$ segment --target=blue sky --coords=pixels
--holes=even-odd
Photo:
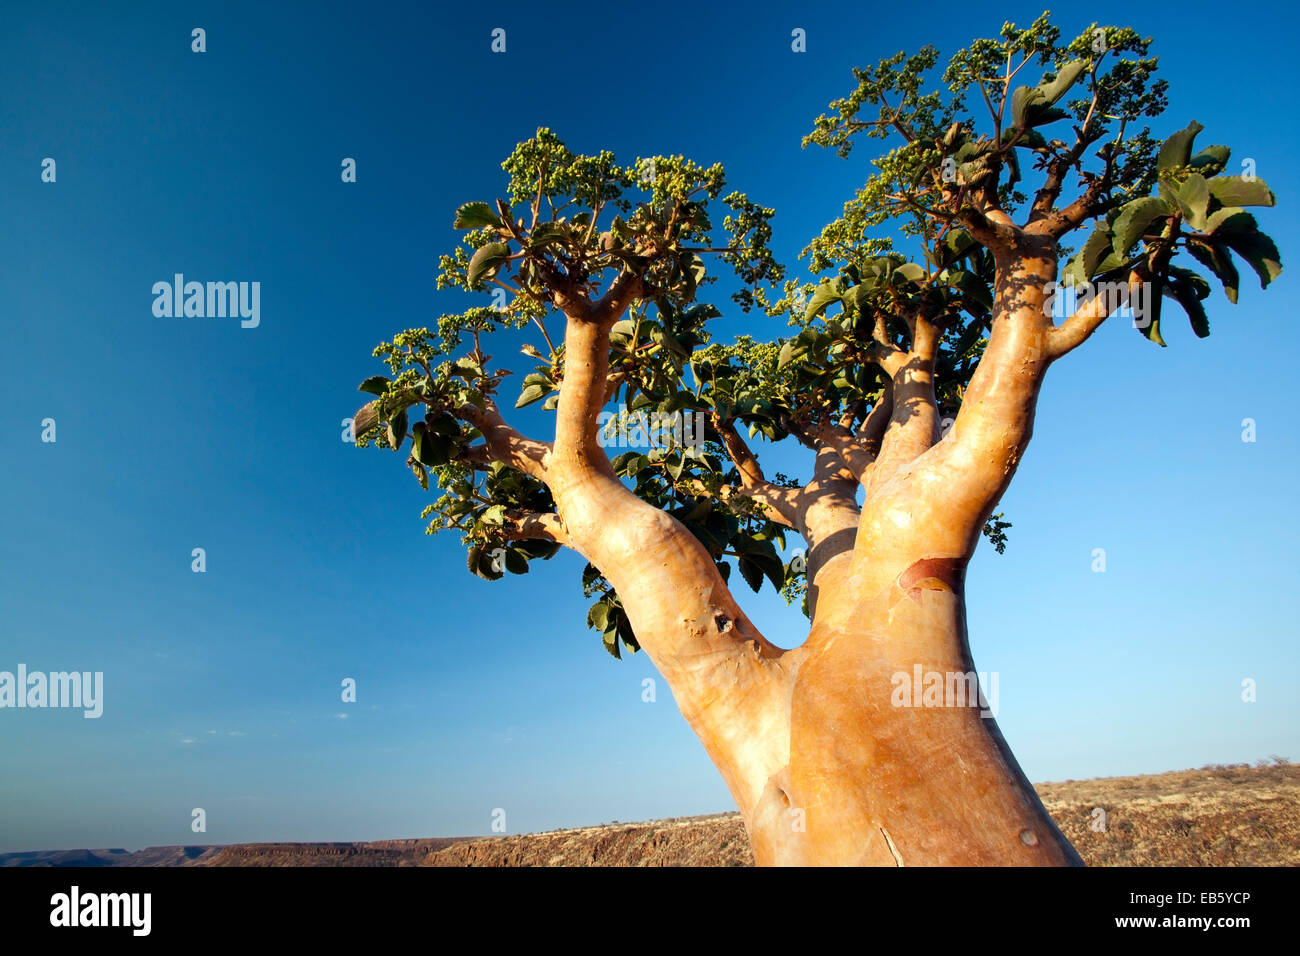
[[[539,126],[550,126],[577,151],[613,150],[622,158],[675,152],[727,166],[730,184],[777,210],[774,245],[787,265],[864,178],[867,148],[848,161],[798,146],[818,112],[852,88],[850,68],[929,42],[946,51],[1042,12],[1038,4],[947,4],[942,15],[902,15],[860,5],[474,5],[444,11],[423,5],[134,4],[127,10],[52,3],[8,7],[0,35],[5,144],[0,153],[0,390],[6,413],[0,433],[0,669],[104,671],[104,717],[89,721],[72,711],[0,710],[0,850],[267,840],[353,840],[488,832],[493,809],[505,808],[510,832],[731,809],[729,794],[660,682],[656,703],[642,702],[642,680],[656,674],[644,654],[614,662],[584,625],[578,557],[566,555],[493,585],[468,575],[456,540],[423,535],[424,493],[393,457],[340,442],[340,421],[358,406],[357,382],[384,369],[369,354],[377,342],[467,304],[434,290],[437,256],[453,246],[452,210],[502,193],[501,159]],[[968,575],[970,629],[977,668],[1000,672],[999,724],[1031,780],[1059,780],[1300,755],[1300,708],[1296,695],[1297,429],[1290,408],[1299,335],[1288,272],[1266,294],[1247,281],[1237,308],[1214,292],[1208,341],[1172,322],[1163,351],[1116,323],[1050,373],[1032,446],[1002,507],[1014,525],[1006,555],[982,548]],[[1056,13],[1069,33],[1097,20],[1154,33],[1172,96],[1160,135],[1198,119],[1274,187],[1280,209],[1261,216],[1290,266],[1296,246],[1295,127],[1282,71],[1296,56],[1296,8],[1267,2],[1236,18],[1209,4],[1099,4]],[[179,271],[194,279],[261,282],[261,326],[243,330],[236,319],[156,319],[151,286]],[[803,619],[772,594],[737,594],[764,632],[785,646],[802,639]],[[729,313],[715,334],[783,335],[780,321]],[[765,455],[769,469],[807,474],[797,450]],[[340,182],[341,158],[357,159],[358,182]],[[507,29],[507,53],[489,52],[492,28]],[[190,52],[191,28],[207,30],[207,53]],[[807,30],[808,53],[790,52],[792,28]],[[343,677],[358,681],[357,703],[340,702]],[[57,183],[40,182],[42,158],[57,160]],[[518,423],[542,435],[544,416],[531,409]],[[1242,678],[1258,681],[1257,702],[1240,701]],[[40,441],[42,419],[57,420],[57,443]],[[190,572],[194,547],[206,549],[207,573]],[[190,832],[194,807],[207,811],[207,833]],[[1246,417],[1257,420],[1258,441],[1240,440]],[[1107,549],[1106,573],[1090,570],[1097,547]]]

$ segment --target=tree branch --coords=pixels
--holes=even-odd
[[[1065,208],[1047,213],[1036,220],[1031,217],[1030,223],[1025,229],[1026,234],[1048,236],[1059,239],[1097,214],[1101,207],[1101,198],[1106,192],[1105,179],[1097,178],[1090,183],[1083,193]]]
[[[904,465],[914,460],[935,444],[939,437],[939,417],[934,385],[934,368],[940,334],[937,326],[927,318],[917,315],[912,352],[907,353],[905,362],[892,379],[891,407],[878,452],[862,479],[868,497]],[[873,430],[881,427],[878,418],[872,425]]]
[[[765,477],[756,457],[748,445],[736,430],[733,421],[729,419],[724,420],[714,411],[713,416],[713,425],[723,440],[724,447],[739,473],[743,487],[749,487],[765,482]]]
[[[591,306],[591,320],[599,324],[613,325],[630,305],[643,293],[643,284],[640,276],[629,272],[620,272],[600,299]]]
[[[799,489],[783,487],[764,481],[738,488],[732,485],[722,485],[718,490],[718,497],[725,503],[739,497],[751,499],[763,512],[764,516],[775,523],[798,531],[800,518]],[[710,495],[710,490],[701,482],[695,481],[692,487],[699,495]]]
[[[874,460],[874,456],[860,440],[857,435],[839,424],[827,422],[813,428],[812,435],[823,448],[833,452],[838,461],[838,467],[844,469],[848,477],[855,481],[860,481],[863,474]],[[820,453],[816,462],[821,466],[822,460]]]
[[[522,512],[508,512],[506,518],[511,522],[511,526],[503,528],[503,534],[509,540],[543,540],[567,546],[569,542],[568,534],[558,514],[552,513]]]
[[[1139,270],[1135,269],[1130,272],[1126,291],[1119,302],[1112,301],[1107,295],[1095,295],[1060,325],[1053,328],[1048,335],[1048,357],[1052,362],[1075,349],[1090,337],[1110,315],[1124,306],[1136,296],[1145,279]]]
[[[828,425],[818,431],[817,435],[836,452],[855,481],[862,482],[880,452],[882,438],[890,421],[893,405],[893,390],[892,381],[886,385],[881,398],[871,409],[861,427],[855,432],[851,431],[851,420],[847,426],[842,418],[838,426]]]
[[[798,527],[797,489],[784,488],[768,481],[755,455],[735,428],[733,421],[723,419],[715,413],[713,417],[714,428],[722,438],[725,450],[740,475],[741,487],[738,489],[725,484],[719,492],[724,501],[737,496],[744,496],[752,499],[763,508],[767,518],[792,529]],[[700,493],[708,493],[700,484]]]
[[[456,410],[458,415],[475,426],[483,435],[486,448],[494,458],[535,478],[545,481],[551,444],[527,438],[506,423],[495,402],[485,396],[483,409],[471,403],[467,403]]]

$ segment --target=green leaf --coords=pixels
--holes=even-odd
[[[877,289],[877,282],[873,279],[869,279],[858,284],[849,289],[842,298],[847,310],[857,310],[861,315],[865,311],[870,295]]]
[[[1208,182],[1210,192],[1223,206],[1260,206],[1271,207],[1275,205],[1275,196],[1264,181],[1258,178],[1247,180],[1239,176],[1227,177],[1219,176],[1211,178]]]
[[[486,525],[496,527],[503,525],[505,518],[506,506],[501,504],[493,504],[486,508],[479,517],[480,522]]]
[[[804,319],[808,320],[817,316],[830,304],[842,296],[842,284],[838,278],[820,283],[810,299],[805,311]]]
[[[428,474],[426,469],[419,461],[412,462],[412,470],[416,475],[417,479],[423,490],[428,491]]]
[[[783,368],[800,355],[806,353],[806,348],[796,345],[796,339],[791,338],[783,344],[778,357],[778,368]]]
[[[1188,165],[1193,141],[1196,135],[1205,128],[1199,122],[1193,121],[1184,129],[1175,133],[1163,142],[1157,155],[1157,169],[1163,171]]]
[[[1210,186],[1206,179],[1198,173],[1192,173],[1178,189],[1176,193],[1179,205],[1187,221],[1194,229],[1205,230],[1210,193]]]
[[[1145,326],[1137,326],[1140,333],[1149,340],[1162,347],[1167,347],[1167,343],[1163,339],[1160,332],[1161,310],[1163,281],[1158,277],[1153,280],[1148,307],[1150,311],[1150,322]]]
[[[362,382],[358,389],[359,391],[382,396],[387,390],[390,380],[386,377],[381,375],[377,375],[368,378]]]
[[[460,425],[451,414],[444,412],[427,421],[428,427],[432,433],[452,437],[458,437],[461,433]]]
[[[1230,156],[1230,147],[1219,145],[1211,145],[1203,149],[1190,159],[1188,165],[1195,169],[1211,165],[1218,165],[1225,166]]]
[[[914,282],[918,282],[925,277],[926,273],[925,269],[917,263],[913,262],[906,262],[899,266],[895,271],[905,279]]]
[[[697,403],[695,397],[692,392],[682,391],[676,391],[659,405],[659,412],[670,414],[692,407]]]
[[[475,546],[470,548],[467,554],[467,568],[475,575],[485,580],[492,581],[500,580],[505,574],[496,568],[491,552],[479,546]]]
[[[373,400],[359,409],[353,417],[353,435],[360,435],[375,425],[378,420],[377,408],[379,400]]]
[[[518,551],[512,548],[505,551],[505,558],[504,562],[506,570],[515,575],[520,575],[528,573],[529,567],[529,563],[526,557]]]
[[[1158,197],[1143,197],[1125,205],[1112,226],[1112,247],[1117,256],[1123,256],[1146,232],[1157,219],[1169,216],[1174,211],[1166,201]]]
[[[456,212],[453,228],[458,229],[474,229],[488,226],[499,227],[503,225],[502,220],[486,202],[469,202],[459,207]]]
[[[1219,243],[1211,240],[1189,239],[1187,243],[1188,251],[1200,262],[1212,271],[1220,281],[1230,302],[1236,304],[1238,300],[1239,273],[1226,248]]]
[[[453,374],[459,375],[463,377],[467,380],[472,380],[481,377],[485,374],[482,364],[467,356],[456,359],[452,364],[451,370]]]
[[[421,422],[417,422],[412,431],[413,443],[413,453],[418,461],[424,465],[434,467],[445,465],[449,463],[454,446],[453,440],[448,436],[438,434]]]
[[[1273,240],[1263,233],[1257,231],[1240,233],[1223,233],[1215,236],[1249,263],[1260,278],[1262,288],[1266,288],[1269,283],[1281,273],[1280,255]]]
[[[738,560],[738,566],[742,576],[751,589],[756,593],[760,591],[764,575],[762,569],[755,563],[745,556],[741,556]]]
[[[1178,207],[1177,195],[1172,185],[1162,179],[1158,184],[1158,195],[1168,203],[1172,209]],[[1118,210],[1112,210],[1117,214]]]
[[[525,387],[515,405],[516,408],[522,408],[537,401],[547,395],[550,390],[547,386],[540,384],[530,384]]]
[[[603,601],[599,601],[591,606],[588,612],[587,619],[587,623],[590,628],[600,631],[604,631],[607,627],[610,608],[608,604]]]
[[[1004,146],[1014,140],[1017,147],[1029,149],[1041,149],[1047,147],[1047,141],[1041,133],[1033,129],[1025,130],[1010,127],[1004,130],[1000,141]]]
[[[632,630],[630,622],[620,606],[617,616],[616,632],[623,644],[630,653],[635,653],[641,648]]]
[[[1040,101],[1033,101],[1028,106],[1026,113],[1026,121],[1029,126],[1035,126],[1046,125],[1069,117],[1069,113],[1059,108],[1050,106]]]
[[[628,402],[628,410],[634,412],[655,404],[655,399],[647,393],[642,392],[638,394]]]
[[[1174,280],[1190,286],[1195,293],[1198,299],[1203,300],[1209,297],[1212,288],[1209,282],[1197,272],[1189,269],[1176,266],[1169,266],[1169,276]]]
[[[1090,61],[1086,59],[1076,59],[1061,66],[1056,75],[1055,79],[1049,82],[1040,83],[1038,88],[1045,105],[1055,105],[1090,65]]]
[[[542,247],[564,241],[569,238],[569,232],[566,228],[553,223],[539,223],[531,232],[528,237],[529,244],[534,247]]]
[[[528,559],[548,559],[558,552],[560,545],[555,542],[533,539],[516,542],[515,548]]]
[[[495,272],[507,258],[510,250],[506,244],[499,242],[490,242],[478,248],[470,259],[467,271],[467,280],[470,285],[474,285],[489,272]]]
[[[389,419],[387,434],[390,446],[395,450],[399,450],[404,442],[407,433],[408,421],[407,411],[403,409]]]
[[[1107,275],[1130,267],[1142,259],[1140,255],[1132,259],[1118,255],[1111,249],[1096,266],[1095,278]]]
[[[1024,127],[1028,125],[1027,121],[1029,108],[1031,104],[1042,99],[1043,95],[1042,91],[1035,87],[1018,87],[1012,94],[1012,109],[1011,114],[1013,126]]]
[[[1111,250],[1111,235],[1109,226],[1101,220],[1079,251],[1071,260],[1062,274],[1062,283],[1073,288],[1084,285],[1097,273],[1099,264]]]
[[[621,453],[612,460],[611,466],[616,476],[624,476],[627,470],[627,466],[637,458],[641,454],[634,450]]]
[[[623,477],[633,477],[650,464],[649,457],[639,452],[634,450],[621,453],[615,457],[611,464],[616,475]]]
[[[944,241],[944,247],[952,260],[960,258],[977,245],[968,230],[960,228],[955,228],[949,231]]]
[[[1202,231],[1211,234],[1233,232],[1253,232],[1258,230],[1257,223],[1254,217],[1239,207],[1225,207],[1218,210],[1209,216]]]
[[[1196,293],[1191,284],[1171,275],[1165,286],[1165,292],[1177,300],[1187,313],[1194,333],[1201,338],[1209,337],[1210,332],[1208,318],[1200,298]]]
[[[651,340],[680,358],[688,357],[690,353],[671,332],[659,326],[653,326],[649,329]]]

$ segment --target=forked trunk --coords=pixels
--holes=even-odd
[[[1042,286],[1055,274],[1055,252],[1039,240],[1036,253],[1001,263],[991,338],[948,438],[940,442],[932,380],[934,332],[918,320],[918,349],[894,372],[891,423],[873,463],[861,512],[854,501],[853,455],[819,452],[815,477],[800,493],[816,502],[803,507],[793,498],[794,527],[812,544],[808,581],[814,621],[807,642],[786,652],[766,641],[739,608],[708,553],[678,521],[636,497],[616,478],[593,436],[607,370],[608,330],[570,322],[568,364],[555,445],[546,464],[566,541],[603,571],[617,590],[640,642],[670,685],[678,705],[722,774],[741,809],[759,865],[1077,865],[1083,862],[1055,825],[1009,751],[995,723],[993,687],[981,698],[967,639],[963,574],[982,527],[1029,443],[1038,388],[1051,355]]]

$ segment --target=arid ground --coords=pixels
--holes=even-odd
[[[1300,866],[1300,765],[1282,764],[1267,766],[1231,765],[1149,775],[1039,784],[1036,788],[1051,814],[1089,865]],[[0,854],[0,866],[64,865],[95,866],[748,866],[754,862],[739,815],[731,813],[630,824],[612,823],[578,829],[514,836],[392,840],[363,843],[246,844],[223,846],[154,847],[136,852],[121,850],[71,850]]]

